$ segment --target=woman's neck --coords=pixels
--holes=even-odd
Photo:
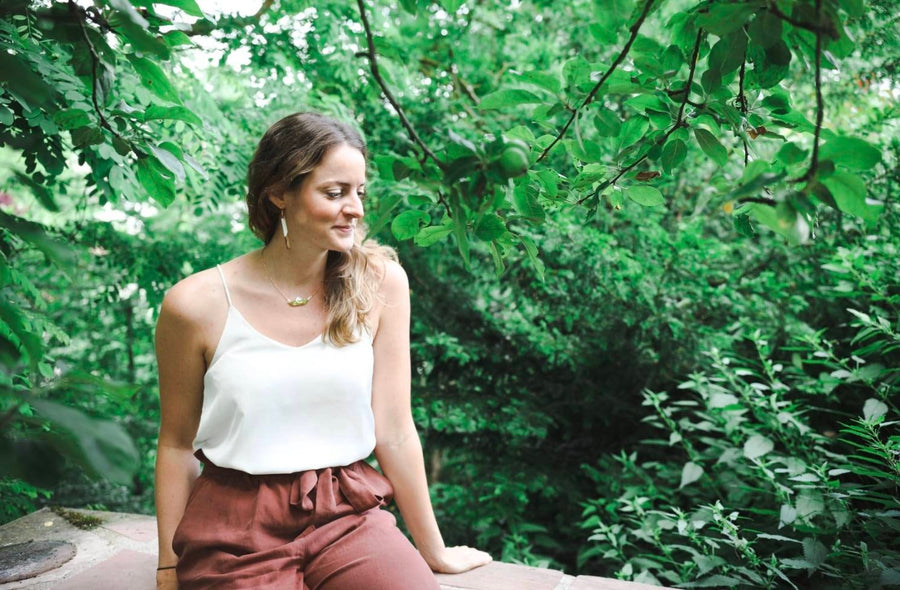
[[[328,251],[303,249],[295,242],[290,250],[286,248],[283,241],[278,240],[276,236],[259,251],[260,261],[263,265],[262,272],[268,271],[281,288],[295,290],[305,290],[314,289],[323,283]]]

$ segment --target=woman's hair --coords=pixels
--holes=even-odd
[[[248,192],[246,198],[248,209],[250,230],[266,244],[271,240],[280,221],[280,212],[267,195],[297,189],[330,149],[343,144],[356,148],[368,159],[368,152],[365,144],[358,132],[348,125],[315,112],[301,112],[284,117],[269,128],[262,138],[248,167]],[[325,338],[339,347],[357,341],[359,328],[373,330],[371,313],[378,298],[378,292],[387,260],[398,260],[394,250],[365,239],[366,226],[360,222],[357,227],[353,246],[349,252],[329,251],[326,261],[324,295],[327,312]]]

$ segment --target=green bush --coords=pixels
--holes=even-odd
[[[867,588],[900,583],[900,559],[895,548],[900,525],[900,412],[897,407],[900,348],[898,258],[891,242],[869,240],[856,247],[839,248],[823,265],[832,277],[816,296],[846,306],[844,324],[818,330],[789,317],[782,346],[758,330],[739,323],[731,333],[710,334],[703,364],[673,391],[644,391],[645,420],[664,435],[642,441],[637,450],[606,458],[588,471],[597,483],[597,497],[584,505],[582,526],[592,533],[579,555],[580,563],[613,567],[621,578],[691,587],[756,587]]]

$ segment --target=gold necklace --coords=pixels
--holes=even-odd
[[[288,305],[292,307],[304,306],[308,304],[312,298],[314,296],[318,293],[319,287],[312,294],[307,297],[298,296],[293,299],[291,299],[278,287],[271,274],[268,263],[263,254],[262,249],[259,254],[262,259],[265,271],[268,278],[277,291],[284,297]]]

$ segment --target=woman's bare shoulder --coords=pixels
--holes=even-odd
[[[179,281],[166,292],[162,304],[160,315],[168,315],[180,323],[204,326],[223,309],[228,306],[221,279],[215,267],[211,267],[188,276]]]
[[[403,267],[396,261],[387,259],[382,261],[379,270],[379,275],[381,279],[380,292],[387,302],[396,302],[398,298],[408,297],[409,291],[409,282],[407,274]]]

